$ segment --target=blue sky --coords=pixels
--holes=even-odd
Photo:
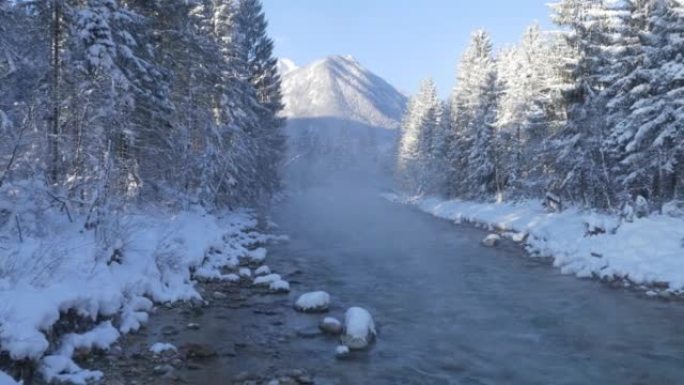
[[[262,0],[270,23],[269,32],[276,42],[276,55],[294,60],[300,66],[322,57],[334,54],[352,54],[365,66],[405,92],[414,92],[421,79],[430,76],[435,79],[443,96],[447,95],[454,83],[457,61],[467,46],[470,34],[474,29],[483,28],[489,30],[496,46],[503,46],[517,41],[527,25],[537,20],[545,27],[550,27],[549,12],[546,4],[551,0]]]

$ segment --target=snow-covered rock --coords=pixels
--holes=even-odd
[[[486,246],[487,247],[493,247],[497,245],[501,240],[501,236],[497,234],[491,234],[487,236],[482,240],[482,245]]]
[[[256,277],[253,281],[254,286],[269,286],[274,282],[281,281],[282,277],[278,274],[272,273],[274,274],[269,274],[264,276],[260,276]]]
[[[290,286],[288,282],[284,280],[280,279],[282,280],[278,280],[271,282],[269,286],[269,290],[273,293],[288,293],[290,290]]]
[[[242,278],[248,279],[252,278],[252,271],[248,268],[240,268],[238,272],[238,275]]]
[[[258,277],[259,276],[263,276],[271,274],[271,271],[268,265],[262,265],[254,271],[254,275]]]
[[[351,353],[349,347],[345,345],[340,345],[336,347],[335,352],[335,356],[339,359],[344,359],[349,357]]]
[[[342,324],[338,319],[331,317],[325,317],[319,325],[319,328],[325,333],[333,335],[340,335],[344,332],[344,328]]]
[[[264,262],[267,256],[267,249],[263,248],[258,248],[248,252],[246,257],[248,261],[260,264]]]
[[[374,322],[370,313],[365,309],[358,307],[350,307],[345,314],[345,332],[342,338],[342,343],[351,349],[357,350],[366,348],[372,341],[376,334]]]
[[[177,348],[172,344],[168,343],[163,343],[159,342],[152,345],[149,350],[154,354],[159,355],[166,352],[176,352]]]
[[[330,296],[327,292],[321,291],[316,291],[303,294],[298,298],[294,305],[295,309],[302,312],[324,312],[328,310],[330,303]]]

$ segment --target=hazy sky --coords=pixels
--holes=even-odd
[[[484,28],[491,32],[495,44],[501,46],[518,41],[527,24],[537,21],[547,28],[550,24],[547,3],[552,0],[263,0],[270,26],[270,34],[276,42],[276,55],[294,60],[300,66],[319,58],[333,54],[352,54],[366,67],[389,81],[402,91],[413,92],[424,77],[432,76],[440,88],[440,93],[445,96],[454,84],[456,65],[468,42],[470,33],[477,28]]]

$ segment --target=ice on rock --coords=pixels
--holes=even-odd
[[[259,276],[254,279],[253,284],[257,286],[269,286],[274,282],[281,281],[282,279],[280,275],[276,274],[270,274],[263,276]]]
[[[359,307],[352,307],[347,310],[345,317],[345,333],[342,337],[342,343],[351,349],[357,350],[366,348],[372,341],[376,333],[374,322],[372,317],[367,310]]]
[[[497,234],[490,234],[482,240],[482,244],[487,247],[493,247],[497,245],[500,241],[501,240],[501,236]]]
[[[177,351],[177,349],[173,344],[167,343],[159,343],[161,342],[153,344],[150,348],[150,352],[151,352],[156,355],[162,354],[162,353],[170,351],[175,352]]]
[[[323,312],[328,310],[330,302],[330,296],[327,292],[321,291],[316,291],[303,294],[296,301],[294,306],[296,310],[303,312]]]
[[[262,276],[271,274],[271,272],[270,268],[266,265],[263,265],[261,266],[255,270],[254,275],[257,276]]]

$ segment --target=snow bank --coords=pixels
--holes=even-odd
[[[384,198],[398,203],[411,204],[432,215],[457,222],[467,222],[502,231],[520,241],[524,241],[528,252],[535,257],[552,257],[554,266],[566,274],[572,274],[578,277],[596,277],[608,280],[621,280],[636,285],[664,287],[672,294],[684,294],[684,221],[680,218],[664,215],[653,215],[643,218],[635,218],[632,222],[622,221],[618,217],[571,208],[559,213],[550,213],[544,210],[540,201],[531,200],[518,203],[481,203],[457,200],[447,201],[434,198],[409,198],[388,194]]]
[[[345,314],[345,333],[342,337],[343,344],[351,349],[364,349],[371,343],[376,333],[373,318],[367,310],[359,307],[350,307]]]
[[[327,311],[329,307],[330,301],[330,296],[327,292],[321,291],[316,291],[303,294],[298,298],[294,305],[295,309],[299,311],[306,312],[320,312]]]
[[[154,302],[161,303],[199,299],[195,278],[239,280],[238,275],[222,274],[222,268],[238,268],[240,259],[250,256],[249,248],[272,239],[255,231],[256,221],[249,212],[236,212],[212,215],[197,207],[178,212],[155,208],[104,218],[98,225],[97,231],[84,229],[85,218],[71,212],[71,218],[57,208],[39,206],[31,199],[17,194],[14,200],[5,185],[0,209],[19,218],[21,229],[12,222],[0,223],[0,349],[16,360],[27,359],[40,360],[40,370],[48,380],[82,383],[101,378],[101,373],[82,370],[70,359],[75,350],[106,349],[122,334],[137,330],[147,321]],[[53,345],[47,337],[53,327],[67,312],[82,325],[113,318],[116,322],[105,321],[80,334],[71,333],[62,336]]]

